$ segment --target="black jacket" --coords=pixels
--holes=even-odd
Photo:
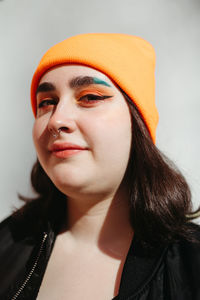
[[[163,246],[158,249],[150,251],[145,250],[135,234],[125,262],[118,296],[113,299],[118,300],[200,300],[200,245],[182,240]],[[56,232],[50,221],[46,221],[42,223],[38,220],[36,215],[30,213],[22,220],[11,216],[4,220],[0,225],[0,300],[8,299],[10,300],[19,299],[31,300],[36,299],[41,283],[56,237]],[[199,226],[190,224],[188,225],[195,227],[196,232],[196,236],[200,241],[200,231]],[[36,231],[34,224],[39,225]]]

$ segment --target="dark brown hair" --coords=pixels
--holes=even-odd
[[[190,222],[194,217],[194,213],[199,213],[200,209],[194,212],[192,210],[191,192],[185,179],[175,165],[163,154],[158,149],[154,144],[151,138],[148,130],[138,110],[130,98],[121,90],[129,106],[132,119],[132,139],[131,152],[128,166],[125,174],[129,181],[129,191],[131,208],[130,213],[131,223],[138,238],[147,246],[153,247],[179,239],[184,238],[191,241],[196,241],[192,234],[193,228]],[[37,160],[32,169],[31,178],[31,182],[34,190],[38,195],[36,199],[30,199],[20,196],[20,198],[26,202],[31,202],[25,204],[20,211],[22,212],[27,209],[30,211],[29,207],[34,206],[34,202],[40,203],[40,217],[43,221],[49,218],[56,228],[59,229],[60,223],[64,217],[63,213],[66,207],[66,196],[59,191],[51,181],[42,168],[38,160]]]

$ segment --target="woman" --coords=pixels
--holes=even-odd
[[[154,77],[155,55],[152,46],[141,38],[122,34],[99,34],[84,34],[72,37],[54,46],[44,55],[33,76],[31,88],[31,101],[35,120],[33,130],[33,137],[38,159],[32,170],[32,184],[39,197],[33,201],[23,198],[27,203],[1,224],[0,235],[3,248],[0,252],[1,270],[1,299],[102,299],[135,299],[139,300],[166,299],[200,299],[200,291],[198,280],[200,269],[200,235],[198,226],[190,222],[193,217],[190,191],[184,178],[174,166],[158,150],[155,145],[155,134],[158,118],[154,96]]]

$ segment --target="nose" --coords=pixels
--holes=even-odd
[[[66,102],[68,103],[62,102],[60,101],[55,108],[55,110],[53,111],[48,123],[48,129],[50,133],[56,136],[57,136],[58,132],[60,132],[71,133],[75,131],[77,127],[76,125],[75,114],[75,109],[72,107],[74,106],[67,101]]]

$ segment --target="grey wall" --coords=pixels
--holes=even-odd
[[[200,0],[125,0],[121,1],[113,0],[70,0],[33,0],[0,0],[0,128],[0,190],[1,194],[0,209],[0,219],[6,217],[15,206],[19,207],[20,203],[17,199],[17,192],[27,195],[31,195],[31,190],[29,179],[31,167],[36,157],[32,141],[32,130],[33,118],[29,102],[29,87],[33,71],[42,55],[49,47],[71,35],[87,32],[115,32],[126,33],[140,36],[152,43],[156,50],[157,56],[157,62],[156,77],[157,81],[156,94],[156,99],[160,117],[157,138],[157,144],[170,158],[174,160],[183,172],[191,185],[195,207],[200,204],[200,162],[199,158],[200,142],[199,136],[200,126],[200,91],[199,87],[200,73]]]

